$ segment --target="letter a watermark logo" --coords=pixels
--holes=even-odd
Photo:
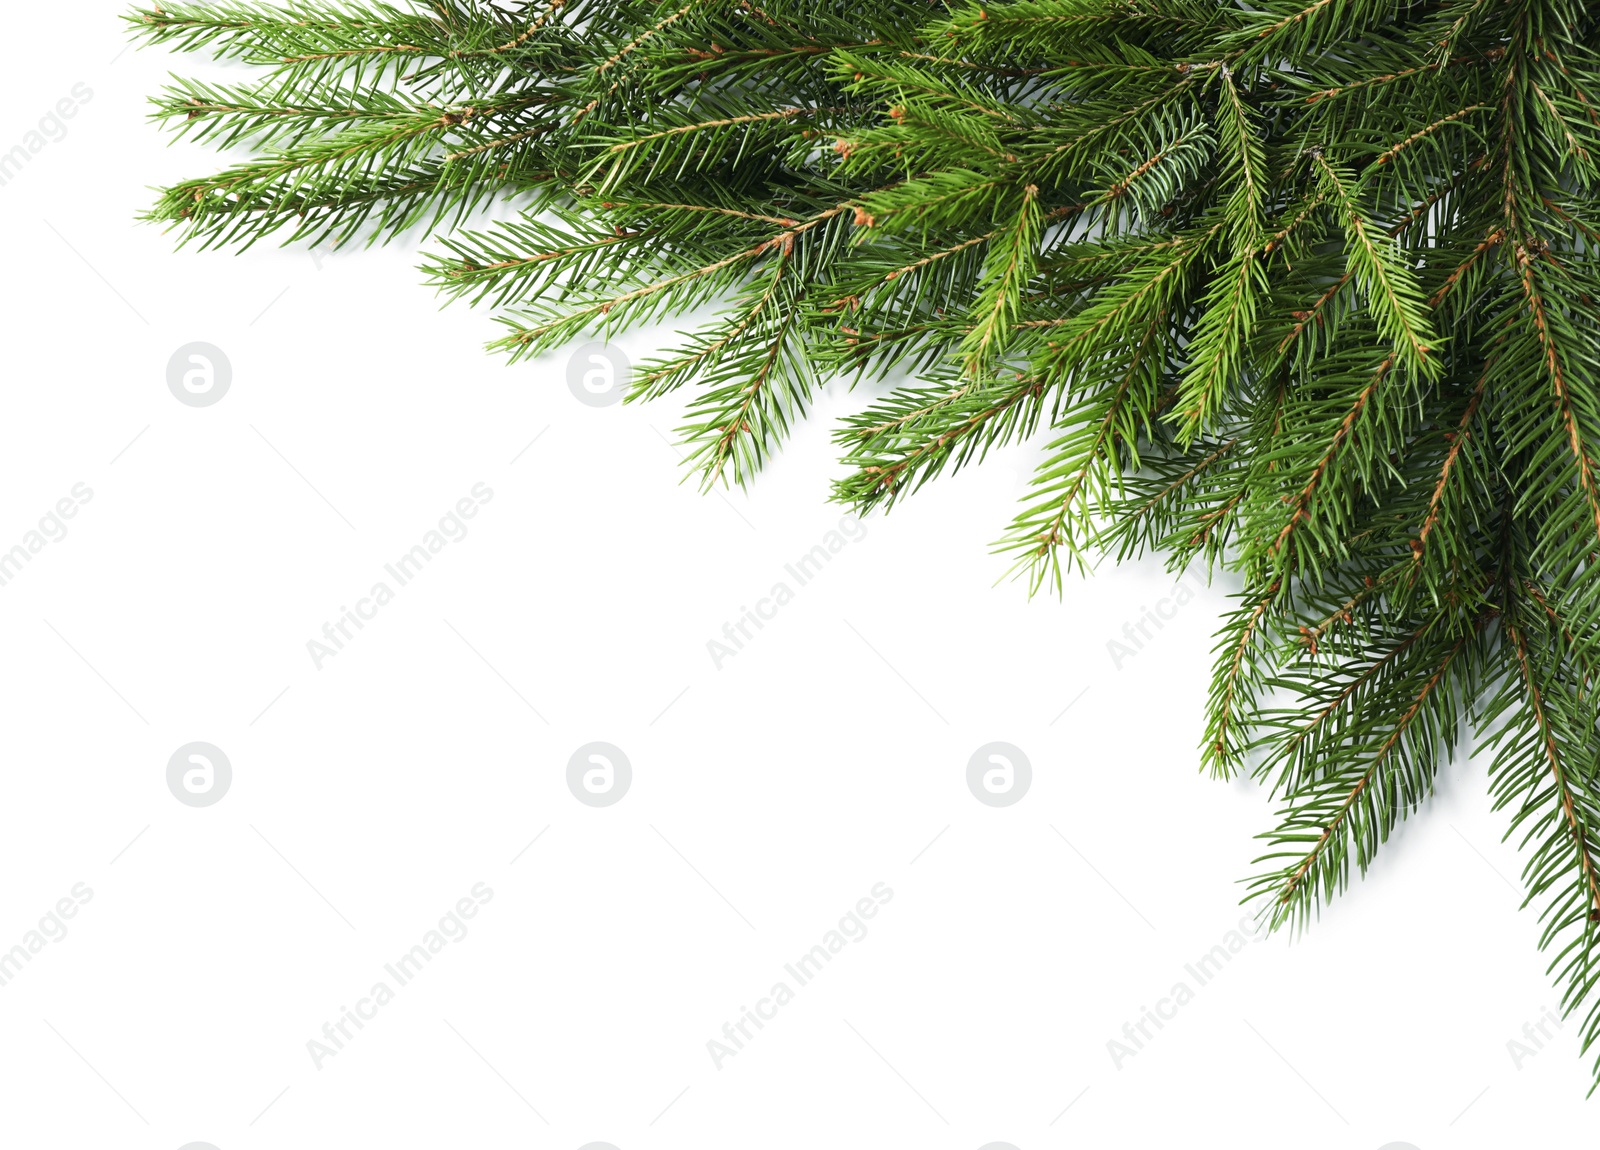
[[[601,342],[591,342],[577,349],[569,360],[567,373],[569,388],[578,400],[588,406],[605,407],[621,402],[629,382],[630,364],[625,354],[616,346]]]
[[[217,747],[205,742],[192,742],[181,747],[171,755],[166,772],[169,790],[180,802],[193,807],[207,807],[221,800],[230,788],[232,775],[231,764],[227,756]]]
[[[213,345],[203,342],[193,342],[180,347],[170,358],[166,372],[169,389],[180,402],[193,407],[205,407],[216,403],[225,395],[231,383],[231,364],[226,354]]]
[[[567,781],[569,789],[580,802],[593,807],[607,807],[623,799],[631,784],[631,765],[626,755],[614,745],[603,742],[592,742],[579,747],[570,758],[567,769]]]
[[[967,767],[967,781],[969,789],[980,802],[993,807],[1008,807],[1019,801],[1027,792],[1031,784],[1032,770],[1027,756],[1016,746],[1003,742],[991,742],[980,747],[972,754]]]

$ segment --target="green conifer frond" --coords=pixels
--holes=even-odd
[[[1480,733],[1494,799],[1528,860],[1523,879],[1567,1014],[1581,1018],[1585,1050],[1600,1040],[1600,54],[1600,9],[1574,0],[1399,2],[1395,0],[998,0],[994,3],[564,0],[527,3],[218,0],[135,9],[129,25],[147,41],[249,65],[250,81],[175,80],[154,99],[153,118],[181,135],[244,153],[220,171],[162,191],[148,215],[197,245],[246,247],[260,239],[383,241],[410,227],[430,233],[425,276],[445,297],[493,307],[506,331],[490,345],[517,361],[573,341],[704,310],[692,329],[637,369],[630,400],[685,392],[687,467],[705,483],[751,483],[834,375],[872,393],[839,426],[835,498],[857,510],[889,509],[937,476],[982,463],[995,447],[1031,441],[1038,465],[1020,506],[995,518],[1000,557],[1030,589],[1062,587],[1064,570],[1151,552],[1227,575],[1237,594],[1217,633],[1199,762],[1222,776],[1245,771],[1270,788],[1281,809],[1247,893],[1270,925],[1303,926],[1380,855],[1395,826],[1424,806],[1468,722]],[[470,212],[499,195],[522,209],[508,222],[468,225]]]

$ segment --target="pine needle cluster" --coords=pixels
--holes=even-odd
[[[1034,590],[1106,552],[1226,570],[1243,589],[1218,633],[1202,757],[1215,773],[1252,772],[1282,804],[1248,893],[1272,925],[1302,925],[1372,861],[1399,821],[1418,809],[1469,730],[1527,863],[1523,876],[1566,1013],[1580,1016],[1585,1051],[1600,1035],[1600,239],[1600,6],[1580,0],[961,0],[544,0],[529,4],[220,1],[142,7],[129,20],[147,40],[258,66],[248,83],[172,82],[154,115],[191,137],[250,148],[250,158],[166,190],[149,213],[199,245],[380,240],[420,226],[443,247],[423,269],[441,293],[496,308],[511,358],[689,312],[713,316],[636,371],[631,400],[692,389],[682,437],[702,481],[748,484],[830,377],[869,381],[876,396],[836,430],[844,466],[835,496],[860,511],[887,506],[1004,444],[1035,438],[1043,461],[998,546]],[[507,193],[525,210],[515,222],[469,228],[472,210]]]

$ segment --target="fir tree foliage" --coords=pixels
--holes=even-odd
[[[830,376],[868,382],[873,396],[836,431],[844,465],[835,496],[861,511],[887,506],[1002,445],[1031,438],[1043,453],[1031,488],[997,546],[1035,590],[1104,552],[1226,569],[1243,588],[1218,633],[1202,756],[1215,773],[1253,772],[1282,805],[1247,891],[1271,925],[1302,925],[1372,861],[1399,821],[1419,808],[1468,729],[1488,761],[1491,791],[1528,863],[1522,875],[1566,1013],[1580,1017],[1585,1050],[1600,1038],[1600,320],[1600,5],[1575,0],[1010,0],[942,5],[921,0],[543,0],[529,4],[217,1],[138,8],[129,21],[146,40],[256,66],[244,83],[171,82],[153,115],[190,137],[249,148],[246,159],[164,191],[149,214],[195,244],[244,247],[262,238],[358,243],[424,227],[439,245],[424,274],[444,295],[495,307],[506,330],[492,346],[520,360],[574,340],[697,311],[714,316],[636,373],[633,400],[693,389],[682,440],[702,481],[748,484]],[[525,210],[515,222],[468,228],[472,210],[507,193]]]

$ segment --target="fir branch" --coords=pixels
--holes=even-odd
[[[1600,1042],[1600,794],[1591,769],[1600,755],[1600,334],[1593,321],[1600,288],[1600,16],[1585,4],[1283,0],[1221,6],[1194,0],[998,0],[931,8],[920,0],[822,6],[797,0],[542,0],[504,8],[475,0],[213,0],[134,9],[133,36],[242,63],[251,80],[175,80],[155,100],[154,119],[177,134],[243,153],[160,194],[150,215],[197,244],[245,247],[263,238],[379,242],[416,226],[436,238],[424,274],[446,299],[491,305],[507,330],[489,345],[518,361],[593,331],[604,334],[706,310],[674,345],[638,366],[630,401],[688,391],[680,439],[701,482],[751,483],[835,373],[875,390],[839,428],[839,501],[883,510],[1005,444],[1036,442],[1041,463],[995,547],[1034,593],[1105,550],[1228,572],[1243,588],[1218,630],[1199,761],[1218,775],[1248,767],[1282,805],[1250,889],[1269,925],[1303,925],[1426,799],[1463,719],[1483,733],[1493,797],[1527,855],[1524,876],[1567,1013],[1582,1016],[1585,1046]],[[467,223],[495,195],[514,201],[508,220]]]

